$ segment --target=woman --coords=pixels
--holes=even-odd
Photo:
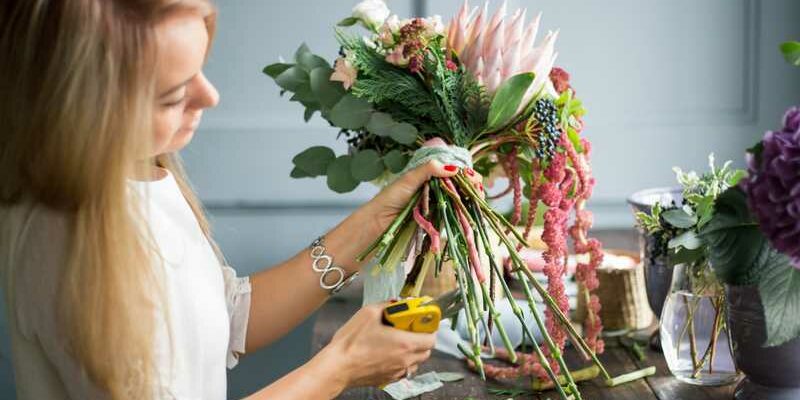
[[[288,261],[248,277],[238,277],[224,262],[209,235],[208,222],[183,173],[177,152],[191,140],[204,109],[216,105],[219,95],[201,71],[214,29],[214,8],[204,0],[25,0],[0,3],[0,124],[5,132],[0,138],[0,270],[7,303],[18,399],[157,399],[218,399],[226,397],[226,365],[233,368],[240,355],[262,348],[291,330],[324,302],[338,278],[334,272],[321,278],[311,264],[325,254],[349,277],[361,267],[354,256],[378,236],[418,188],[432,176],[444,177],[458,174],[457,167],[432,162],[406,174],[326,234],[313,257],[306,248]],[[430,355],[434,336],[391,329],[380,324],[381,305],[363,308],[337,332],[331,343],[303,366],[251,396],[255,399],[332,398],[348,387],[383,384],[413,372]],[[481,178],[469,169],[477,186]]]

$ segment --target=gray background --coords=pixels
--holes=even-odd
[[[718,160],[732,159],[741,166],[744,152],[766,129],[776,128],[786,107],[800,103],[800,70],[785,64],[776,47],[784,40],[800,39],[800,2],[793,0],[618,0],[603,2],[509,0],[509,8],[529,7],[529,16],[541,9],[543,29],[562,29],[556,46],[560,54],[557,64],[572,73],[574,86],[588,109],[586,135],[594,144],[594,172],[598,182],[592,203],[598,227],[629,227],[634,222],[623,200],[638,188],[674,183],[671,166],[704,169],[708,152],[715,152]],[[304,40],[312,50],[332,60],[338,50],[331,31],[334,23],[347,15],[357,0],[291,1],[219,0],[218,35],[205,72],[221,93],[221,105],[208,113],[193,142],[183,153],[191,177],[213,220],[216,238],[239,274],[249,274],[288,258],[376,192],[365,185],[347,196],[330,193],[322,179],[291,180],[291,157],[312,144],[326,144],[343,153],[344,145],[335,141],[336,132],[317,116],[308,124],[302,122],[302,107],[278,96],[278,87],[259,70],[282,56],[289,60],[297,46]],[[229,375],[229,394],[232,399],[247,395],[307,361],[313,316],[281,341],[245,358]],[[458,0],[388,0],[391,10],[401,16],[441,14],[446,23],[461,4]],[[0,398],[14,398],[7,335],[4,330],[0,357]]]

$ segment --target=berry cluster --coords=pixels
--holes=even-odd
[[[536,155],[540,160],[548,162],[551,160],[556,150],[557,144],[561,135],[558,125],[558,112],[555,104],[549,99],[540,99],[535,102],[533,116],[537,121],[541,128],[538,138],[538,144],[534,150]]]

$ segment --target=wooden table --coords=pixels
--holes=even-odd
[[[663,357],[660,353],[645,349],[646,361],[639,361],[628,348],[618,345],[618,339],[608,338],[606,352],[599,357],[611,374],[615,375],[652,365],[656,365],[657,371],[655,376],[614,388],[606,388],[600,378],[578,384],[584,399],[591,400],[611,399],[628,400],[731,400],[734,385],[719,387],[702,387],[685,384],[671,377]],[[488,388],[507,388],[530,389],[530,381],[522,379],[516,382],[482,381],[478,375],[468,370],[465,362],[447,354],[434,351],[432,357],[421,366],[418,373],[431,371],[444,372],[459,372],[467,376],[463,381],[445,384],[438,390],[419,396],[419,400],[450,399],[506,399],[512,396],[503,396],[490,393]],[[335,332],[361,305],[361,285],[354,284],[329,301],[319,312],[314,328],[311,350],[315,353],[328,343]],[[636,238],[633,230],[611,230],[592,233],[602,240],[606,248],[636,250]],[[376,388],[355,388],[342,393],[337,399],[368,399],[373,400],[392,399],[386,393]],[[558,399],[558,394],[554,392],[535,393],[529,392],[513,397],[516,399]],[[577,360],[577,356],[568,347],[567,356],[569,361]]]

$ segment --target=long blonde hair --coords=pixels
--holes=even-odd
[[[67,337],[68,351],[83,366],[92,382],[115,399],[152,398],[157,378],[154,356],[155,316],[164,295],[156,268],[145,260],[153,259],[152,239],[141,228],[138,202],[128,191],[128,178],[135,176],[151,146],[155,97],[155,25],[176,9],[194,8],[205,15],[210,36],[214,29],[214,11],[208,0],[28,0],[1,2],[0,11],[0,139],[0,203],[11,205],[24,201],[63,211],[69,217],[69,251],[60,280],[57,314]],[[158,155],[156,163],[172,172],[208,237],[208,224],[197,198],[189,186],[177,154]]]

